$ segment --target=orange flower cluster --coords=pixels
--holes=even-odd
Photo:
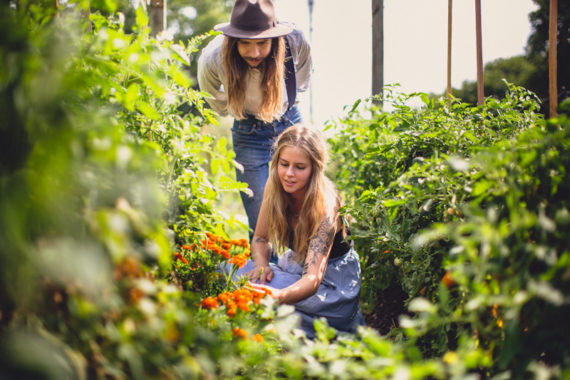
[[[216,309],[219,305],[218,301],[222,303],[227,309],[227,316],[234,317],[238,309],[239,309],[245,312],[250,312],[250,306],[252,303],[259,304],[262,298],[272,293],[268,290],[260,291],[245,289],[247,288],[241,288],[231,292],[225,292],[220,294],[216,297],[206,297],[201,304],[202,308],[209,309]]]
[[[232,335],[237,338],[243,339],[247,339],[248,335],[246,330],[236,327],[232,329]],[[259,343],[263,341],[263,337],[261,334],[257,333],[251,338],[254,340]]]
[[[232,331],[232,335],[235,337],[243,339],[246,339],[247,337],[247,332],[244,330],[238,327],[235,327]]]
[[[214,235],[209,232],[206,233],[207,238],[202,241],[202,248],[213,251],[228,260],[232,258],[230,251],[232,246],[240,247],[244,249],[245,251],[242,255],[249,258],[249,244],[247,240],[242,238],[238,240],[225,240],[224,238]],[[245,263],[240,266],[241,268]],[[240,262],[240,259],[236,259]]]
[[[174,255],[176,259],[181,261],[187,265],[189,264],[188,260],[178,252],[175,252]]]
[[[198,248],[200,248],[214,252],[234,264],[241,268],[245,263],[250,254],[249,249],[249,244],[246,239],[226,240],[209,232],[206,232],[207,239],[202,240],[200,247],[195,244],[185,245],[181,245],[181,249],[189,251],[194,251]],[[175,252],[174,255],[175,259],[181,261],[187,265],[189,264],[188,260],[179,252]],[[238,247],[242,248],[242,253],[235,254],[232,258],[231,250],[232,246]],[[196,267],[192,267],[192,269],[196,269]]]
[[[247,256],[244,254],[238,254],[229,259],[229,263],[237,265],[240,269],[241,268],[246,264],[247,260]]]
[[[203,308],[210,309],[216,309],[219,305],[216,297],[207,297],[202,301],[201,305]]]

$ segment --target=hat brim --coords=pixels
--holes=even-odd
[[[236,38],[251,39],[258,39],[273,38],[283,36],[289,34],[293,31],[293,25],[286,23],[277,23],[277,25],[269,29],[261,31],[251,31],[240,29],[234,27],[229,23],[222,23],[224,24],[219,24],[214,27],[214,31],[221,31],[224,35]]]

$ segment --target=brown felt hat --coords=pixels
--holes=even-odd
[[[213,30],[220,31],[225,35],[236,38],[251,39],[261,39],[279,37],[291,33],[293,29],[292,24],[277,22],[273,4],[271,0],[237,0],[232,11],[229,23],[220,24],[215,26]]]

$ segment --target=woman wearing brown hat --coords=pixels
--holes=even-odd
[[[234,118],[232,130],[233,145],[237,160],[244,168],[236,171],[237,181],[246,182],[254,195],[241,194],[251,231],[255,230],[268,174],[268,164],[272,158],[271,146],[277,136],[288,127],[301,121],[301,115],[295,103],[297,91],[305,91],[309,86],[312,67],[310,48],[302,33],[289,24],[277,22],[271,0],[236,0],[229,23],[217,25],[214,29],[223,33],[215,38],[204,48],[198,61],[198,80],[200,89],[212,95],[207,100],[213,110],[222,115],[228,114]]]

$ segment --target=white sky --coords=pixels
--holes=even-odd
[[[313,124],[320,125],[329,119],[341,116],[345,105],[352,105],[357,99],[371,96],[371,29],[372,23],[371,0],[314,0],[312,46],[314,72],[312,81],[313,103]],[[418,91],[425,92],[444,93],[446,86],[448,0],[384,0],[384,84],[401,84],[399,91],[409,93]],[[482,0],[483,62],[487,63],[501,57],[505,58],[524,53],[524,48],[531,30],[528,14],[537,8],[531,0]],[[475,9],[475,0],[455,0],[453,4],[452,71],[452,87],[460,88],[463,80],[476,80]],[[278,20],[293,22],[310,38],[308,0],[274,0]],[[301,94],[301,110],[305,119],[309,121],[309,94]]]

